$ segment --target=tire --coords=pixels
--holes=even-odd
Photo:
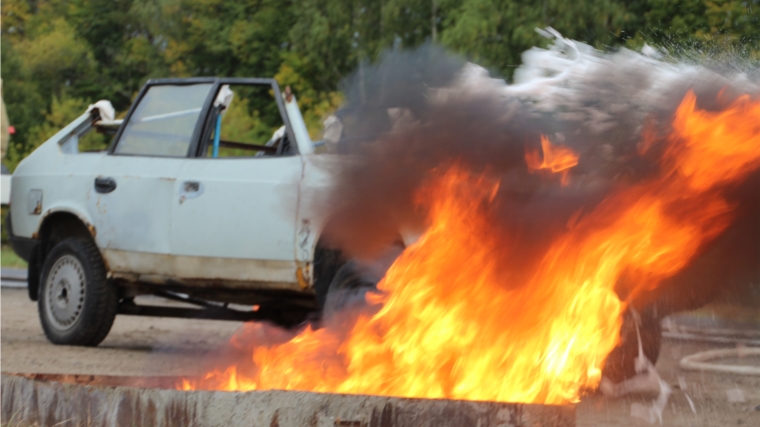
[[[349,261],[339,268],[329,286],[325,298],[325,302],[323,308],[323,317],[329,317],[346,308],[352,305],[364,303],[364,296],[366,292],[376,289],[376,284],[368,279],[364,275],[360,273],[359,268],[355,261]]]
[[[111,328],[118,309],[118,293],[116,287],[107,282],[106,271],[99,249],[91,239],[78,237],[66,239],[55,245],[47,256],[43,265],[38,302],[38,308],[41,324],[47,338],[56,345],[96,346],[105,339]]]
[[[641,337],[641,344],[644,355],[653,365],[658,361],[661,345],[661,328],[660,319],[654,313],[653,309],[644,309],[640,315],[639,334],[636,333],[636,324],[633,316],[628,310],[624,317],[620,333],[621,337],[620,342],[607,357],[602,373],[603,377],[609,379],[613,384],[617,384],[636,375],[635,364],[636,359],[639,355],[639,335]]]
[[[321,310],[325,306],[326,300],[326,296],[332,282],[343,263],[340,252],[337,250],[319,247],[315,250],[314,265],[314,287],[318,306]]]

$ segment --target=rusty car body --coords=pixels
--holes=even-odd
[[[29,262],[29,297],[39,301],[40,317],[49,339],[62,344],[97,345],[105,336],[102,331],[84,338],[68,337],[80,322],[112,322],[115,314],[149,315],[240,320],[268,319],[287,326],[299,323],[311,313],[317,312],[336,267],[335,253],[320,246],[319,238],[325,219],[310,211],[304,197],[330,184],[329,173],[315,161],[314,146],[293,95],[288,89],[283,95],[274,79],[189,78],[152,80],[145,85],[123,120],[114,120],[107,104],[97,104],[47,141],[20,163],[13,176],[10,216],[11,243],[15,251]],[[262,88],[271,94],[283,124],[265,144],[245,144],[224,139],[222,116],[233,101],[231,88]],[[84,152],[79,149],[80,139],[93,130],[115,135],[106,151]],[[192,304],[198,308],[134,304],[135,296],[152,294]],[[84,320],[91,301],[116,307]],[[107,297],[90,296],[88,287],[102,287],[113,294]],[[216,156],[225,147],[243,154],[232,157]],[[94,258],[84,253],[90,243],[98,250]],[[69,241],[69,251],[55,252],[55,247]],[[65,261],[51,259],[51,252]],[[100,268],[105,278],[99,280]]]

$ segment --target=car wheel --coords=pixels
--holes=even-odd
[[[54,344],[86,346],[96,346],[106,337],[112,326],[118,307],[118,293],[116,288],[106,280],[105,267],[98,248],[92,240],[85,238],[68,238],[55,245],[46,258],[43,266],[38,303],[38,310],[42,326],[46,336]]]
[[[605,378],[616,384],[633,377],[637,374],[635,361],[639,356],[639,335],[643,354],[654,366],[657,362],[661,345],[661,327],[660,320],[651,309],[645,309],[640,313],[638,329],[638,336],[636,330],[636,320],[629,310],[625,314],[620,334],[620,342],[607,357],[602,373]]]
[[[318,307],[323,308],[326,302],[326,296],[332,282],[343,263],[340,252],[338,250],[323,248],[318,246],[315,252],[313,267],[314,271],[314,286]]]
[[[327,292],[323,309],[323,316],[328,317],[351,305],[358,303],[363,303],[365,292],[376,289],[376,284],[360,273],[358,265],[353,261],[349,261],[339,268],[329,286]]]

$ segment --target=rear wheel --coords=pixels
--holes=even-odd
[[[105,267],[98,248],[90,238],[66,238],[57,244],[46,257],[41,278],[38,305],[39,314],[43,330],[48,339],[55,344],[87,346],[96,346],[106,337],[112,326],[118,307],[118,293],[116,288],[107,282]]]

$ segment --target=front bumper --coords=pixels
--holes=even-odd
[[[13,232],[12,222],[10,212],[6,218],[7,229],[9,241],[14,252],[28,263],[31,257],[31,255],[35,247],[39,244],[39,240],[31,238],[19,237],[14,235]]]

